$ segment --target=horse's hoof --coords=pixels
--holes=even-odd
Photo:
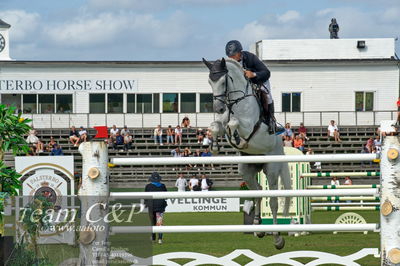
[[[277,237],[274,244],[276,249],[280,250],[280,249],[284,248],[285,245],[285,241],[283,237],[282,236],[278,236],[280,237]]]
[[[264,232],[254,232],[254,236],[258,237],[259,238],[263,238],[264,237],[266,233]]]

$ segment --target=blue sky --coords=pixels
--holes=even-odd
[[[203,57],[213,59],[223,56],[225,43],[231,39],[239,39],[247,49],[250,44],[262,39],[321,38],[329,38],[328,26],[332,17],[336,17],[340,26],[339,37],[346,38],[400,37],[400,7],[399,0],[259,0],[252,1],[232,0],[71,0],[65,1],[43,0],[0,0],[0,18],[12,25],[10,33],[11,43],[11,58],[20,60],[199,60]],[[396,49],[400,52],[400,41],[396,41]]]

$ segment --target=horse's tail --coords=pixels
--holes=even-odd
[[[283,185],[285,190],[291,190],[291,180],[289,168],[288,163],[282,163],[282,166],[280,174],[281,182]],[[284,216],[288,216],[289,212],[290,205],[291,199],[290,197],[285,197],[285,200],[283,214]]]

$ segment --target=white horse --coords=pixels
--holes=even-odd
[[[210,71],[209,82],[213,91],[213,102],[214,110],[217,114],[216,121],[212,122],[210,127],[214,140],[217,140],[219,136],[225,136],[230,145],[240,152],[242,156],[249,155],[284,155],[282,138],[274,134],[270,135],[268,132],[268,126],[262,122],[260,103],[257,98],[249,80],[245,78],[242,66],[237,61],[227,58],[211,63],[203,59],[203,61]],[[274,190],[278,189],[278,178],[281,177],[281,181],[285,189],[291,189],[291,183],[289,171],[287,163],[267,163],[263,164],[239,164],[239,171],[251,190],[258,190],[262,188],[257,181],[256,176],[258,172],[263,171],[267,177],[269,189]],[[277,225],[278,198],[272,196],[269,201],[271,210],[273,215],[273,223]],[[254,224],[260,223],[260,210],[261,198],[255,200],[255,213]],[[283,238],[277,232],[274,236],[274,244],[277,249],[283,248],[285,243]],[[288,214],[290,202],[290,197],[285,197],[284,215]],[[266,234],[258,232],[257,236],[262,237]],[[213,146],[213,152],[217,151],[216,146]]]

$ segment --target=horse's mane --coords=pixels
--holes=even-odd
[[[240,69],[242,69],[242,65],[237,61],[234,59],[227,57],[229,58],[225,58],[225,61],[230,63],[234,65]]]

